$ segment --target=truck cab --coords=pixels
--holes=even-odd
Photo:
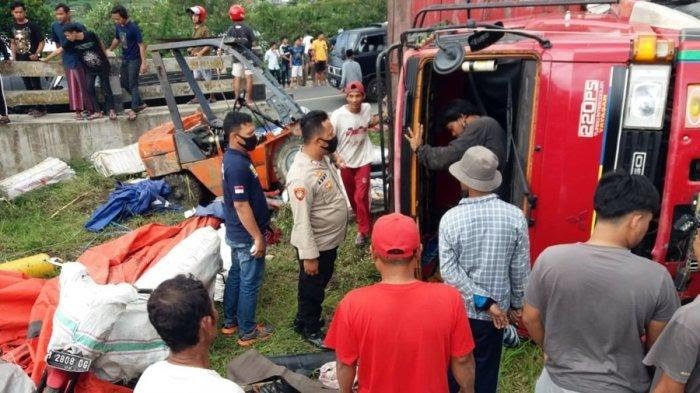
[[[700,84],[700,20],[655,3],[632,1],[585,2],[527,0],[492,3],[476,2],[460,5],[434,5],[414,13],[413,25],[397,34],[397,42],[380,55],[379,61],[388,63],[395,75],[386,74],[381,78],[380,93],[395,92],[389,101],[389,129],[385,143],[389,145],[388,201],[392,210],[416,217],[424,240],[423,277],[427,278],[437,271],[437,231],[441,216],[462,198],[459,186],[446,170],[431,171],[419,162],[404,137],[408,129],[425,128],[424,143],[433,146],[447,145],[453,137],[439,125],[440,114],[452,99],[463,98],[478,106],[483,115],[493,117],[506,132],[508,142],[500,198],[521,208],[529,221],[532,262],[548,246],[587,240],[595,220],[592,197],[598,180],[606,171],[621,170],[649,177],[662,195],[662,206],[643,242],[633,251],[664,265],[677,280],[677,288],[683,299],[691,299],[700,293],[697,261],[688,248],[699,216],[696,201],[700,186]],[[432,19],[438,25],[422,26]]]
[[[342,66],[345,59],[345,53],[347,49],[352,49],[354,53],[354,58],[360,65],[363,77],[362,81],[366,91],[367,98],[370,100],[376,100],[377,96],[376,88],[377,80],[376,63],[377,55],[386,48],[387,36],[386,23],[378,23],[366,27],[354,29],[346,30],[342,32],[337,36],[335,45],[329,56],[328,65],[327,79],[330,85],[340,89],[340,83],[342,75]]]

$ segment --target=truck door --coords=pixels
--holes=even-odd
[[[589,62],[552,62],[543,62],[540,83],[536,101],[537,118],[530,172],[532,191],[537,195],[537,205],[531,212],[531,252],[534,258],[548,245],[583,241],[589,237],[594,216],[592,205],[592,193],[602,172],[603,150],[606,143],[616,143],[619,126],[626,74],[626,69],[623,65],[610,62],[599,63]]]

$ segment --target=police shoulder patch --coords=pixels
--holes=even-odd
[[[304,187],[296,187],[298,188],[294,188],[294,195],[297,199],[297,200],[301,201],[305,198],[306,194],[306,191]]]

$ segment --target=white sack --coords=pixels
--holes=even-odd
[[[140,173],[146,170],[139,153],[138,146],[138,142],[121,148],[104,150],[93,153],[90,157],[90,160],[97,172],[106,177],[119,175]]]
[[[18,196],[35,189],[69,179],[75,176],[75,172],[64,162],[56,158],[48,158],[33,167],[0,181],[0,193],[11,200]]]
[[[220,253],[220,241],[216,230],[211,227],[206,226],[195,231],[179,243],[159,261],[145,272],[133,285],[140,289],[154,289],[161,283],[180,274],[191,274],[196,278],[202,281],[206,287],[212,290],[215,275],[220,271],[222,264]]]

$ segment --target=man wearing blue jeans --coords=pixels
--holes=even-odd
[[[142,102],[138,88],[139,74],[145,74],[148,70],[148,65],[146,59],[146,47],[143,41],[141,31],[137,24],[129,19],[127,11],[123,6],[117,5],[111,11],[111,17],[115,24],[115,36],[108,50],[114,50],[121,42],[122,50],[122,58],[120,78],[121,87],[131,95],[131,104],[130,109],[126,111],[129,120],[135,120],[137,113],[146,108],[146,104]]]
[[[266,339],[274,332],[272,327],[256,323],[255,316],[258,295],[264,273],[266,245],[264,233],[268,229],[270,217],[265,196],[249,154],[257,146],[257,138],[253,121],[249,114],[237,112],[229,112],[225,118],[223,126],[228,135],[228,147],[223,160],[223,175],[224,207],[227,243],[231,248],[232,263],[224,288],[224,325],[221,333],[228,335],[238,332],[238,345],[249,346],[257,341]]]

